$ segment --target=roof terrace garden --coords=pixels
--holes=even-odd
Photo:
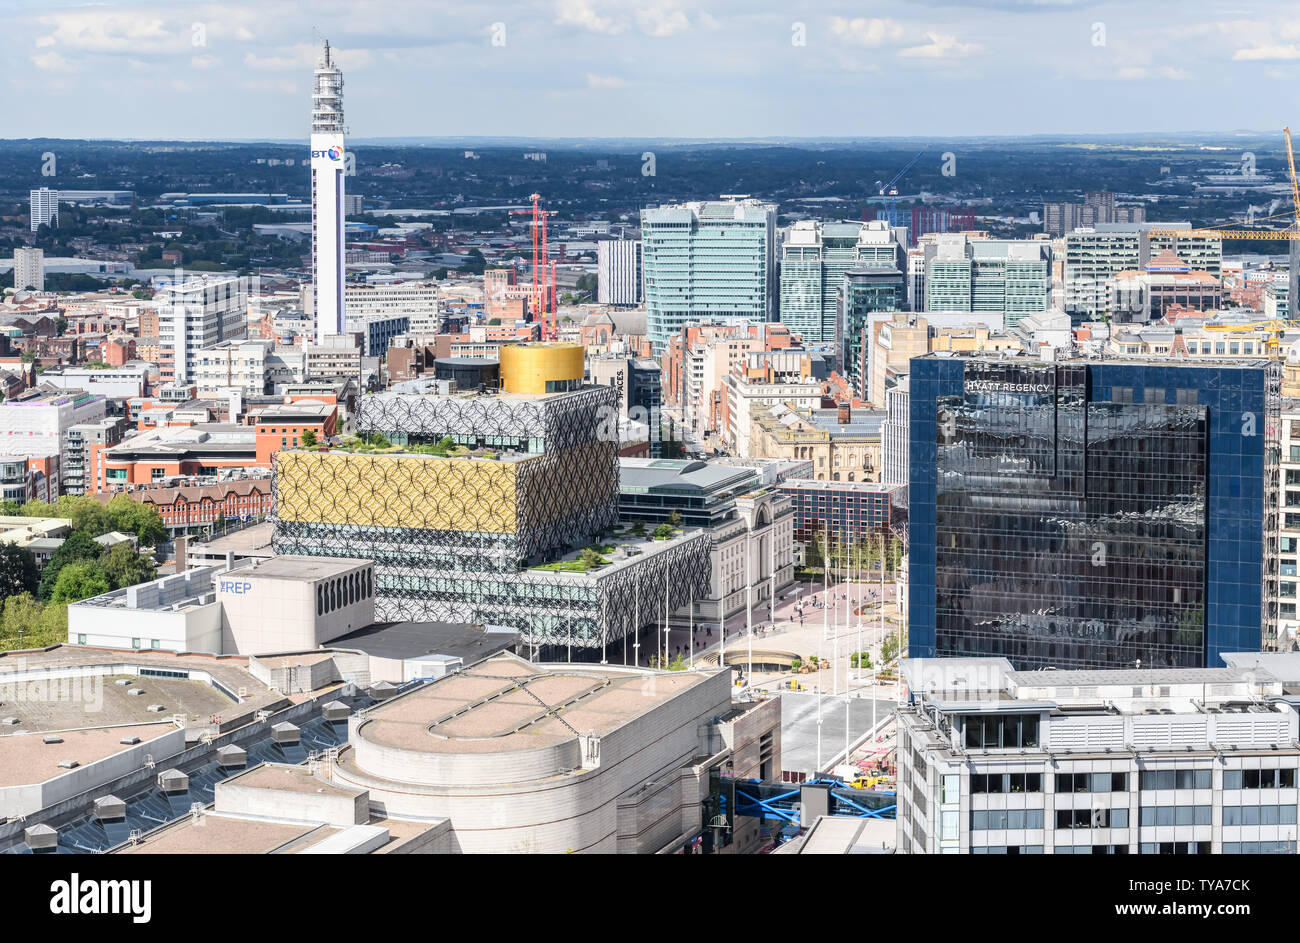
[[[603,536],[599,542],[567,552],[558,559],[528,568],[541,571],[579,574],[597,571],[609,566],[635,559],[644,552],[643,545],[647,542],[666,542],[680,536],[685,532],[682,527],[664,523],[650,530],[643,521],[620,526],[608,534]]]
[[[362,455],[420,455],[441,458],[462,458],[486,460],[497,460],[530,457],[510,450],[485,446],[472,447],[457,443],[451,436],[445,436],[437,442],[427,443],[395,444],[382,434],[376,433],[338,436],[321,441],[305,434],[301,437],[301,450],[323,452],[337,452]]]

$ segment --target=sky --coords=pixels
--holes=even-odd
[[[1294,3],[1032,0],[803,2],[764,0],[332,0],[251,2],[0,0],[0,34],[6,37],[6,67],[0,79],[0,137],[226,140],[306,138],[318,33],[330,39],[344,73],[347,126],[353,138],[495,136],[529,137],[738,138],[945,136],[1255,130],[1273,132],[1298,117],[1288,106],[1300,75],[1300,6]]]

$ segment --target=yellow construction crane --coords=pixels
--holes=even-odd
[[[1297,181],[1296,168],[1289,128],[1284,128],[1283,131],[1293,203],[1291,213],[1277,214],[1259,219],[1273,219],[1288,216],[1292,218],[1292,226],[1285,230],[1252,230],[1205,228],[1185,230],[1161,228],[1152,228],[1147,231],[1151,235],[1182,237],[1202,236],[1237,239],[1272,241],[1300,241],[1300,185]]]
[[[1260,218],[1272,219],[1290,216],[1292,220],[1291,226],[1284,230],[1202,228],[1186,230],[1167,228],[1153,228],[1147,231],[1150,236],[1203,237],[1268,241],[1287,241],[1289,245],[1289,270],[1288,311],[1294,316],[1289,320],[1269,320],[1236,325],[1205,325],[1208,331],[1239,331],[1264,328],[1270,332],[1267,344],[1269,358],[1277,359],[1281,356],[1281,336],[1288,330],[1300,330],[1300,319],[1295,318],[1300,270],[1300,185],[1297,181],[1296,167],[1289,127],[1284,127],[1283,132],[1292,198],[1291,212]]]
[[[1281,338],[1288,331],[1300,331],[1300,320],[1272,319],[1252,322],[1233,324],[1203,324],[1203,330],[1214,332],[1252,332],[1262,330],[1269,331],[1266,343],[1267,354],[1270,359],[1279,359],[1281,355]]]

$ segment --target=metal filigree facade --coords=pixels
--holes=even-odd
[[[562,573],[525,568],[588,543],[617,524],[618,472],[616,439],[607,434],[609,412],[617,413],[617,393],[609,387],[591,387],[571,393],[537,397],[382,394],[362,398],[357,428],[406,444],[451,437],[460,443],[502,450],[499,458],[444,458],[408,453],[286,452],[277,455],[273,482],[276,508],[273,546],[277,553],[373,559],[376,565],[377,616],[384,620],[463,621],[516,627],[530,644],[599,648],[635,632],[635,626],[663,621],[665,601],[672,611],[708,595],[710,538],[702,532],[653,547],[641,557],[586,573]]]

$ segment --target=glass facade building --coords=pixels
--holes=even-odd
[[[1269,581],[1275,579],[1275,486],[1279,454],[1280,367],[1259,361],[1189,365],[1146,362],[1042,362],[929,356],[912,360],[910,404],[910,649],[913,657],[990,655],[1006,657],[1018,668],[1191,667],[1218,665],[1220,652],[1258,650],[1276,616],[1266,605]]]
[[[711,318],[754,324],[772,321],[776,302],[776,205],[747,199],[720,202],[696,202],[644,209],[641,217],[644,294],[647,313],[647,333],[656,353],[663,353],[670,336],[679,332],[684,324]]]
[[[848,378],[853,389],[865,399],[869,397],[869,358],[870,344],[869,327],[872,313],[905,311],[905,289],[903,272],[900,268],[860,266],[845,271],[840,281],[838,308],[840,321],[839,332],[842,343],[842,358],[843,372]]]
[[[780,273],[779,320],[801,335],[806,344],[834,343],[839,339],[838,317],[842,283],[846,272],[860,268],[905,269],[905,237],[902,230],[892,230],[883,222],[822,223],[815,221],[800,221],[788,230],[782,249]],[[900,297],[892,310],[902,310],[904,300]]]

